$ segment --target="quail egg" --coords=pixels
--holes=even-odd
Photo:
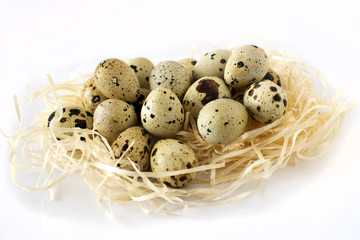
[[[128,64],[134,71],[137,77],[141,88],[149,88],[149,81],[151,72],[154,66],[152,62],[146,58],[140,57],[132,59],[131,59]]]
[[[132,68],[131,68],[124,62],[118,59],[113,58],[102,61],[97,67],[95,71],[95,77],[94,82],[100,92],[109,98],[114,98],[122,100],[128,102],[132,103],[137,101],[139,96],[140,90],[139,91],[140,86],[136,75]]]
[[[150,165],[153,172],[164,172],[182,170],[186,169],[190,169],[198,166],[198,161],[193,150],[188,146],[181,141],[173,139],[164,139],[157,142],[154,146],[151,153]],[[190,181],[196,177],[196,173],[189,173],[176,175],[165,177],[159,177],[158,180],[163,183],[170,187],[179,188],[187,185]]]
[[[261,81],[267,72],[269,66],[269,62],[266,54],[264,50],[254,45],[245,45],[240,47],[233,51],[233,52],[228,60],[225,70],[224,78],[226,83],[231,87],[240,88],[246,87],[250,84]]]
[[[264,77],[263,80],[268,80],[272,81],[277,84],[277,85],[281,87],[281,81],[279,75],[271,68],[269,68],[268,71]]]
[[[214,50],[207,53],[199,59],[195,65],[194,70],[194,80],[201,79],[199,78],[206,77],[218,77],[222,79],[224,78],[224,72],[227,61],[231,55],[231,51],[222,49],[216,49],[218,50]]]
[[[192,84],[185,94],[183,101],[183,106],[185,111],[191,113],[194,118],[197,118],[200,111],[207,103],[216,99],[223,98],[231,98],[231,93],[227,86],[221,78],[215,77],[203,77]]]
[[[128,128],[137,124],[137,118],[136,113],[131,106],[127,103],[121,100],[117,99],[108,99],[101,103],[96,109],[94,113],[94,129],[107,139],[109,143],[112,143],[119,135],[122,131]]]
[[[122,169],[133,170],[131,163],[129,162],[127,158],[130,158],[138,167],[140,171],[147,171],[150,166],[149,158],[150,160],[151,140],[147,131],[143,128],[139,126],[135,126],[127,129],[120,133],[120,134],[114,142],[113,141],[112,148],[116,159],[121,158],[117,165],[119,167]]]
[[[247,124],[248,120],[248,114],[244,106],[240,103],[234,100],[230,99],[219,99],[212,101],[203,107],[200,112],[197,120],[197,124],[199,132],[204,139],[208,142],[214,144],[225,144],[230,142],[234,140],[240,136],[243,132]]]
[[[270,123],[278,119],[283,116],[286,112],[287,102],[287,98],[285,93],[282,88],[270,80],[266,80],[250,85],[246,91],[244,97],[244,104],[247,109],[249,113],[253,118],[259,122],[264,123]]]
[[[178,62],[184,66],[187,70],[190,78],[190,82],[193,83],[194,81],[193,72],[194,74],[194,67],[197,62],[195,59],[191,58],[185,58],[178,61]]]
[[[82,108],[74,106],[69,106],[62,108],[62,110],[60,113],[58,110],[51,113],[48,119],[48,123],[47,126],[53,128],[75,128],[88,129],[92,129],[93,125],[93,115],[89,112]],[[56,134],[55,134],[59,141],[61,139],[60,135],[62,134],[60,133]],[[69,135],[73,135],[70,133],[65,133],[65,134]]]
[[[158,137],[170,137],[175,135],[179,131],[183,124],[184,120],[184,111],[181,103],[175,94],[171,90],[166,88],[160,87],[150,92],[145,101],[142,107],[141,112],[141,121],[145,129],[151,134]]]
[[[94,78],[91,78],[87,81],[86,81],[83,87],[81,92],[81,96],[82,102],[86,110],[92,113],[94,113],[95,110],[98,105],[102,102],[108,98],[100,92],[97,88],[94,83]]]
[[[191,85],[190,78],[186,69],[183,65],[177,62],[173,61],[164,61],[155,66],[152,72],[150,78],[150,91],[160,87],[164,87],[169,89],[176,94],[179,99],[182,99],[186,91]]]

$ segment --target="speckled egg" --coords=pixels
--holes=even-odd
[[[175,171],[179,170],[190,169],[198,166],[198,161],[193,150],[188,146],[181,141],[173,139],[164,139],[157,142],[152,149],[150,162],[152,171],[155,172],[164,172]],[[158,178],[159,181],[165,184],[170,187],[179,188],[184,186],[191,182],[196,176],[195,172],[189,173],[171,176]]]
[[[248,120],[248,114],[244,106],[240,103],[234,100],[230,99],[218,99],[213,101],[212,101],[203,107],[199,114],[197,121],[198,130],[202,136],[207,142],[215,144],[225,144],[230,142],[234,140],[240,136],[243,132],[247,124]]]
[[[62,112],[56,111],[52,112],[49,117],[47,126],[49,127],[56,128],[75,128],[88,129],[92,129],[93,125],[93,117],[92,113],[89,112],[82,108],[74,106],[69,106],[62,108]],[[58,137],[57,135],[58,139],[60,139],[59,135]],[[72,134],[67,134],[70,135]]]
[[[277,84],[277,85],[281,87],[281,81],[279,75],[271,68],[269,68],[268,71],[262,80],[269,80]]]
[[[127,103],[121,100],[117,99],[108,99],[100,104],[96,109],[94,113],[94,129],[107,139],[110,144],[119,136],[119,134],[123,131],[128,128],[137,124],[137,117],[135,112],[131,106]]]
[[[118,59],[113,58],[102,61],[97,67],[95,71],[95,77],[94,82],[100,92],[104,94],[106,97],[114,99],[114,98],[122,100],[131,103],[137,101],[139,96],[140,91],[139,90],[140,86],[136,75],[132,68],[124,62]]]
[[[147,58],[139,57],[137,58],[131,59],[128,64],[134,71],[137,77],[141,88],[149,88],[149,81],[151,72],[154,67],[153,63],[149,60]]]
[[[168,88],[177,95],[179,99],[182,99],[186,91],[191,85],[190,78],[185,67],[181,64],[177,62],[173,61],[164,61],[155,66],[151,73],[150,80],[150,90],[156,89],[160,87]]]
[[[166,88],[160,87],[150,92],[145,101],[141,110],[141,121],[145,129],[151,134],[158,137],[172,137],[179,131],[183,124],[184,120],[184,111],[182,105],[180,101],[174,93],[170,90]]]
[[[224,72],[227,61],[231,55],[231,51],[222,49],[216,49],[218,50],[214,50],[207,53],[198,60],[194,68],[194,75],[193,75],[195,80],[199,79],[203,77],[208,77],[213,76],[218,77],[222,79],[224,78]]]
[[[181,64],[187,69],[189,77],[190,77],[190,82],[193,83],[194,81],[193,72],[194,74],[194,67],[197,62],[195,59],[191,58],[185,58],[178,61]]]
[[[147,96],[149,95],[150,91],[149,89],[144,88],[140,88],[140,92],[138,101],[134,102],[135,103],[130,104],[135,111],[138,117],[138,120],[140,120],[140,115],[142,106]]]
[[[95,110],[97,106],[108,98],[100,92],[97,88],[94,83],[94,78],[91,78],[87,81],[86,81],[81,91],[81,97],[84,108],[88,111],[92,113],[94,113]]]
[[[225,70],[224,78],[226,83],[231,87],[240,88],[246,87],[253,83],[261,81],[267,72],[269,66],[269,62],[266,54],[263,49],[258,47],[254,45],[245,45],[240,47],[233,51],[233,52],[228,60]]]
[[[149,170],[150,164],[149,160],[150,158],[151,145],[151,140],[147,131],[143,128],[139,126],[135,126],[127,129],[120,133],[116,140],[113,142],[112,147],[115,157],[118,161],[117,166],[122,169],[132,170],[134,169],[131,164],[126,158],[130,158],[138,167],[140,171],[145,171]],[[120,161],[118,159],[121,157]]]
[[[200,111],[207,103],[216,99],[223,98],[231,98],[231,93],[227,86],[221,78],[215,77],[203,77],[192,84],[185,94],[183,101],[183,106],[185,111],[192,113],[193,117],[197,118]]]
[[[245,93],[244,98],[244,104],[248,111],[250,115],[256,120],[262,123],[270,123],[278,119],[283,116],[286,112],[287,102],[287,98],[285,93],[282,88],[270,80],[266,80],[261,82],[253,84],[249,87]]]

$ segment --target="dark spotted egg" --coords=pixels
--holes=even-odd
[[[219,99],[212,101],[203,107],[200,112],[197,120],[197,124],[199,131],[201,135],[207,142],[215,144],[225,144],[230,142],[234,140],[239,137],[243,132],[247,124],[248,120],[248,114],[244,106],[240,103],[234,100],[230,99]]]
[[[176,94],[179,99],[182,99],[185,93],[191,84],[190,80],[190,76],[189,76],[186,68],[181,64],[177,62],[173,61],[164,61],[155,66],[151,73],[150,79],[149,84],[150,82],[150,91],[160,87],[168,88],[169,89]]]
[[[200,58],[195,65],[194,70],[194,80],[201,79],[199,78],[206,77],[218,77],[223,79],[224,77],[224,73],[226,64],[231,54],[231,51],[222,49],[217,49],[207,53]]]
[[[109,143],[112,143],[119,135],[124,130],[137,124],[137,118],[136,113],[132,107],[127,103],[121,100],[117,99],[108,99],[101,103],[96,109],[94,113],[94,129],[107,139]]]
[[[269,66],[269,62],[266,54],[264,50],[254,45],[244,45],[234,50],[231,55],[226,66],[225,70],[224,79],[227,85],[231,87],[237,88],[241,88],[246,87],[253,83],[261,81],[266,74]]]
[[[249,87],[246,91],[244,97],[244,104],[247,109],[249,113],[253,118],[259,122],[264,123],[269,123],[273,122],[281,117],[286,113],[287,103],[287,98],[285,93],[283,89],[273,82],[269,80],[265,80],[251,85]]]
[[[114,98],[122,100],[130,103],[138,101],[140,91],[139,89],[140,87],[139,82],[135,73],[133,69],[128,65],[124,62],[115,58],[102,61],[97,67],[95,71],[95,77],[94,82],[100,92],[109,98]]]
[[[274,69],[270,68],[269,68],[266,74],[263,79],[264,80],[269,80],[275,83],[279,86],[281,87],[282,86],[281,83],[280,77]]]
[[[153,89],[147,97],[142,107],[141,112],[141,121],[144,128],[151,134],[158,137],[172,137],[179,131],[183,124],[184,120],[184,110],[180,101],[176,95],[171,90],[166,88],[161,87],[154,90]]]
[[[192,83],[194,82],[194,78],[193,76],[194,72],[194,68],[197,62],[195,59],[191,58],[185,58],[178,61],[178,62],[184,66],[188,72],[188,74],[190,78],[190,82]]]
[[[134,169],[128,158],[135,163],[140,171],[145,171],[149,170],[150,166],[150,162],[149,162],[152,143],[151,139],[149,137],[149,133],[143,128],[139,126],[135,126],[129,128],[122,132],[112,144],[112,149],[116,159],[118,161],[117,166],[122,169],[132,170]]]
[[[99,104],[109,98],[106,97],[106,96],[101,93],[95,85],[94,82],[94,78],[91,78],[87,81],[86,81],[83,87],[81,92],[81,96],[82,102],[86,110],[92,113],[94,113],[94,112],[96,108]]]
[[[69,106],[62,108],[61,111],[56,111],[52,112],[48,119],[48,125],[46,126],[53,128],[73,128],[88,129],[92,129],[93,125],[93,117],[92,113],[89,112],[82,108],[74,106]],[[57,138],[60,138],[61,133],[57,134],[54,135],[58,135]],[[67,133],[68,135],[72,135],[71,133]]]
[[[221,78],[215,77],[203,77],[192,84],[185,94],[183,101],[183,106],[185,111],[191,113],[195,119],[197,118],[200,111],[206,104],[216,99],[223,98],[231,98],[231,93],[227,86]]]
[[[140,57],[132,59],[131,59],[128,64],[134,71],[137,77],[141,88],[149,88],[149,81],[151,72],[154,66],[152,62],[146,58]]]
[[[152,149],[150,162],[151,168],[153,172],[164,172],[175,171],[179,170],[190,169],[198,166],[198,161],[193,150],[183,142],[178,140],[172,139],[164,139],[157,142]],[[159,177],[158,180],[166,185],[170,187],[179,188],[184,186],[191,182],[196,176],[196,172],[181,174],[171,176],[163,177]]]

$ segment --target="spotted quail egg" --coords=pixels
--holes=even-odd
[[[128,64],[134,71],[137,77],[141,88],[149,88],[149,80],[151,72],[154,66],[152,62],[146,58],[140,57],[132,59],[131,59]]]
[[[224,72],[227,61],[231,54],[231,51],[222,49],[216,49],[218,50],[214,50],[207,53],[199,59],[195,65],[194,70],[194,80],[201,79],[199,78],[206,77],[214,77],[212,76],[218,77],[222,79],[224,78]]]
[[[231,98],[231,93],[227,86],[221,78],[215,77],[203,77],[192,84],[185,94],[183,101],[183,106],[185,111],[192,113],[193,117],[197,118],[200,111],[207,103],[216,99],[223,98]]]
[[[140,92],[138,101],[134,102],[135,103],[130,104],[135,111],[138,117],[138,120],[140,120],[140,114],[142,106],[147,96],[149,95],[150,91],[149,89],[144,88],[140,88]]]
[[[106,97],[119,99],[131,103],[137,101],[139,94],[139,90],[140,86],[136,75],[132,68],[131,68],[124,62],[118,59],[113,58],[102,61],[97,67],[95,71],[95,77],[94,82],[100,92],[104,94]]]
[[[160,87],[164,87],[169,89],[177,95],[179,99],[182,99],[186,91],[191,85],[190,78],[185,67],[181,64],[177,62],[173,61],[164,61],[155,66],[151,73],[150,80],[150,91]]]
[[[254,45],[245,45],[234,50],[229,59],[225,69],[224,77],[225,81],[230,87],[241,88],[246,87],[255,82],[258,82],[263,79],[263,78],[267,72],[269,66],[269,62],[266,54],[264,50]]]
[[[119,135],[122,131],[128,128],[137,124],[137,117],[135,112],[128,103],[118,99],[108,99],[101,103],[96,109],[94,113],[94,129],[107,139],[109,143],[112,143]]]
[[[92,129],[93,125],[93,115],[89,112],[82,108],[74,106],[69,106],[62,108],[62,110],[60,113],[58,110],[51,113],[48,119],[48,123],[47,126],[53,128],[75,128],[88,129]],[[61,133],[60,132],[59,134],[55,134],[58,139],[58,140],[62,138],[60,137]],[[68,135],[72,135],[71,132],[70,134],[66,134]]]
[[[82,89],[81,94],[82,103],[83,103],[85,109],[93,114],[96,108],[100,103],[108,98],[100,92],[97,88],[94,83],[94,78],[91,78],[87,81],[86,81]]]
[[[179,131],[183,124],[184,120],[184,111],[181,103],[175,94],[170,90],[166,88],[160,87],[150,92],[145,101],[142,107],[141,112],[141,121],[145,129],[151,134],[158,137],[172,137]]]
[[[120,134],[114,142],[113,141],[112,148],[116,159],[121,158],[117,165],[119,167],[122,169],[133,170],[131,163],[126,159],[129,158],[138,166],[140,171],[145,171],[149,170],[150,165],[149,158],[150,160],[151,140],[147,131],[143,128],[139,126],[135,126],[127,129],[120,133]]]
[[[285,93],[282,88],[270,80],[266,80],[250,85],[246,91],[244,97],[244,104],[248,111],[250,115],[256,120],[262,123],[270,123],[278,119],[283,116],[286,112],[287,102],[287,98]]]
[[[151,168],[153,172],[164,172],[175,171],[179,170],[190,169],[198,166],[198,161],[193,150],[188,146],[181,141],[173,139],[164,139],[157,142],[152,149],[150,162]],[[190,181],[196,177],[196,173],[189,173],[176,175],[165,177],[159,177],[158,180],[163,183],[170,187],[179,188],[187,185]]]
[[[271,68],[269,68],[268,71],[264,77],[263,80],[268,80],[272,81],[277,84],[277,85],[281,87],[281,81],[279,75]]]
[[[190,78],[190,82],[193,83],[194,81],[193,72],[194,74],[194,67],[197,62],[195,59],[191,58],[185,58],[178,61],[178,62],[184,66],[187,70]]]
[[[203,107],[199,114],[197,121],[197,125],[200,133],[205,140],[210,143],[217,144],[225,144],[230,142],[234,140],[240,136],[243,132],[247,124],[248,120],[248,114],[244,106],[240,103],[234,100],[230,99],[219,99],[212,101]]]

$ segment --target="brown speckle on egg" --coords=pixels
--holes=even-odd
[[[203,107],[200,112],[197,120],[197,124],[199,131],[201,135],[207,142],[215,144],[223,143],[225,144],[230,142],[234,140],[242,134],[248,121],[248,114],[244,106],[240,103],[234,100],[230,99],[218,99],[213,101],[212,101]],[[215,110],[220,109],[219,112]]]
[[[157,142],[154,147],[155,149],[152,154],[150,164],[153,172],[164,172],[181,170],[186,169],[190,169],[198,166],[198,161],[193,150],[188,146],[182,142],[174,139],[164,139]],[[158,180],[163,183],[169,187],[178,188],[182,187],[190,183],[192,179],[194,179],[196,175],[195,171],[194,173],[180,174],[167,177],[159,177]]]
[[[108,98],[114,98],[123,100],[131,103],[137,101],[138,97],[136,94],[140,87],[140,85],[136,75],[132,68],[124,62],[118,59],[109,59],[102,64],[99,64],[95,70],[94,83],[100,92]]]
[[[140,171],[147,171],[150,166],[150,151],[151,147],[149,139],[149,135],[143,133],[147,131],[139,126],[131,127],[120,133],[116,140],[115,140],[111,146],[115,156],[116,160],[121,162],[118,163],[120,168],[129,170],[133,170],[133,165],[129,162],[128,157],[132,161],[138,166]]]
[[[217,77],[205,77],[200,79],[193,83],[187,91],[184,97],[183,104],[185,111],[190,112],[193,116],[193,117],[197,118],[200,111],[205,105],[214,100],[220,98],[229,98],[231,95],[230,91],[226,85],[223,80]]]
[[[248,111],[251,116],[257,121],[264,123],[270,123],[278,119],[285,114],[287,102],[286,95],[283,89],[270,80],[263,80],[260,85],[258,83],[251,85],[245,93],[244,98],[244,104]],[[258,95],[257,100],[251,97],[254,94]],[[285,104],[278,104],[282,101]]]

